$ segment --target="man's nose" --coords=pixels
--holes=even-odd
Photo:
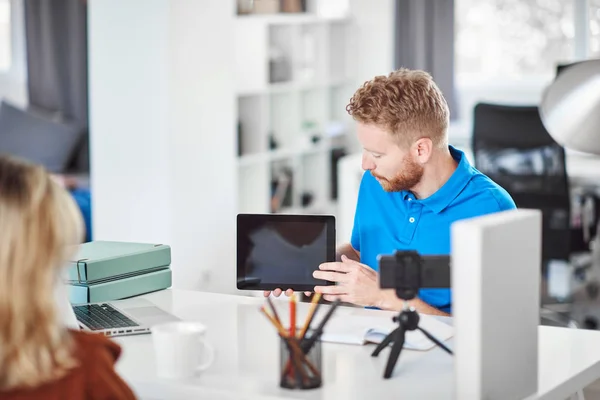
[[[367,154],[363,154],[362,159],[362,166],[363,170],[373,170],[375,166],[373,162]]]

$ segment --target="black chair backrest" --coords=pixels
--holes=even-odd
[[[473,126],[472,147],[476,168],[488,176],[508,191],[519,208],[527,208],[540,209],[543,214],[543,261],[551,259],[568,260],[570,251],[570,195],[564,148],[554,141],[546,130],[540,118],[538,106],[514,106],[480,103],[475,106]]]

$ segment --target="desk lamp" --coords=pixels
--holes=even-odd
[[[540,107],[540,116],[544,125],[551,136],[560,144],[566,148],[592,154],[600,155],[600,59],[579,62],[564,68],[554,81],[547,87],[542,96]]]

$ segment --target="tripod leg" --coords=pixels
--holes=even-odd
[[[421,327],[417,327],[423,334],[433,342],[444,350],[448,353],[452,355],[453,353],[450,349],[437,339],[428,332],[422,328]]]
[[[372,357],[376,357],[381,351],[389,345],[389,344],[394,338],[399,328],[396,328],[386,336],[382,342],[377,346],[371,355]]]
[[[387,379],[391,377],[393,371],[396,364],[398,358],[403,347],[405,339],[405,331],[401,328],[397,328],[395,331],[396,333],[392,347],[389,356],[385,370],[384,377]]]

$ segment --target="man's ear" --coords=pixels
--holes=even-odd
[[[417,162],[424,164],[429,160],[432,154],[433,150],[433,143],[431,139],[427,138],[419,138],[413,145],[413,153]]]

